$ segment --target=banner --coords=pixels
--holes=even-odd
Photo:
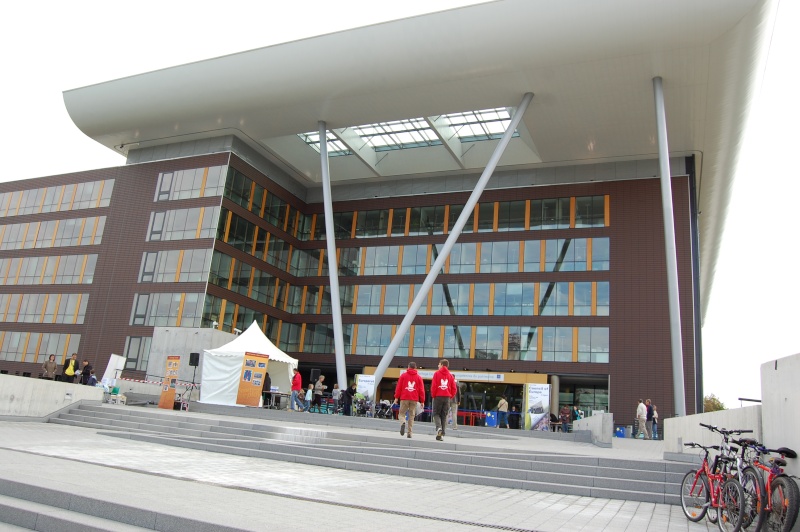
[[[180,365],[180,356],[175,355],[167,356],[164,378],[162,384],[162,390],[158,405],[159,408],[173,410],[176,392],[176,382],[178,377],[178,373]]]
[[[529,430],[550,431],[550,384],[529,384],[525,385],[525,407],[524,429]]]
[[[375,375],[366,375],[360,374],[356,375],[357,393],[361,393],[368,402],[372,401],[374,392],[375,384]]]
[[[471,382],[504,382],[505,375],[500,373],[467,372],[461,371],[450,371],[458,381]],[[436,370],[423,370],[417,369],[417,373],[424,379],[431,379]],[[407,370],[403,368],[400,372],[401,376]]]
[[[266,374],[269,359],[269,355],[247,352],[245,353],[238,385],[238,390],[236,403],[240,405],[255,407],[259,406],[262,395],[263,380]]]

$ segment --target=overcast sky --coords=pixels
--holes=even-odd
[[[5,169],[0,174],[1,182],[125,164],[122,157],[84,136],[72,123],[63,104],[62,91],[112,79],[263,46],[477,2],[460,0],[406,0],[402,2],[350,1],[261,2],[143,1],[132,3],[90,2],[13,2],[4,7],[5,28],[0,37],[5,107],[0,135]],[[763,82],[750,120],[720,254],[708,314],[703,328],[705,392],[717,394],[729,407],[739,405],[738,397],[760,398],[759,364],[800,352],[800,246],[798,242],[800,176],[792,156],[798,149],[797,52],[800,48],[800,2],[781,1]]]

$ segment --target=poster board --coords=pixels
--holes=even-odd
[[[530,430],[550,431],[550,384],[525,384],[524,429]]]
[[[236,403],[245,406],[258,407],[262,398],[262,393],[263,381],[268,369],[269,355],[249,352],[245,352],[240,373]]]
[[[367,402],[369,402],[373,400],[375,389],[375,375],[368,375],[360,374],[356,375],[357,393],[363,394]]]
[[[174,405],[176,390],[176,382],[178,377],[178,373],[180,365],[180,356],[175,355],[171,355],[167,357],[161,395],[159,400],[158,407],[160,408],[172,410]]]

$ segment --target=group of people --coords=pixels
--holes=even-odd
[[[97,380],[95,376],[95,372],[88,360],[84,359],[82,363],[79,363],[77,353],[73,353],[69,359],[63,364],[61,376],[61,382],[76,383],[76,377],[79,384],[93,386],[97,384]],[[58,367],[56,360],[56,355],[51,354],[42,366],[43,373],[41,378],[49,380],[55,380]]]
[[[658,416],[657,407],[653,405],[650,399],[645,400],[639,399],[636,415],[638,426],[638,438],[647,440],[658,439]]]
[[[461,392],[455,378],[449,370],[449,362],[446,358],[439,361],[437,370],[433,376],[431,385],[432,407],[432,415],[435,424],[437,441],[443,441],[446,432],[448,415],[452,415],[453,429],[457,431],[457,415]],[[416,363],[412,361],[408,363],[407,370],[400,377],[395,390],[394,403],[399,405],[400,434],[412,438],[413,424],[418,408],[422,408],[426,399],[424,383],[416,368]]]
[[[318,413],[323,413],[323,404],[324,394],[328,387],[325,383],[325,376],[321,374],[314,383],[309,383],[307,389],[304,390],[302,383],[302,378],[298,369],[293,367],[293,375],[291,383],[291,393],[290,397],[289,410],[299,412],[310,412],[313,407],[316,407]],[[339,388],[338,383],[333,385],[331,396],[335,406],[342,405],[342,413],[347,416],[351,415],[352,407],[357,391],[355,382],[350,387],[343,391]]]

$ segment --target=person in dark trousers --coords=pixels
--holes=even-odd
[[[65,382],[74,383],[76,375],[80,374],[79,362],[77,357],[77,353],[73,353],[69,359],[67,359],[62,369],[62,381]]]
[[[520,414],[517,410],[515,406],[512,406],[509,415],[509,429],[520,429]]]
[[[345,390],[343,394],[344,398],[343,413],[347,416],[352,416],[352,407],[355,396],[357,389],[355,381],[351,386]]]
[[[271,378],[268,372],[266,372],[263,382],[262,392],[263,404],[263,408],[270,408],[272,405],[271,380]]]
[[[652,440],[652,429],[653,413],[653,409],[650,398],[645,401],[646,409],[646,420],[644,428],[645,435],[645,439]]]
[[[326,376],[320,375],[318,379],[314,385],[314,389],[312,405],[315,405],[317,409],[317,413],[322,413],[322,406],[323,392],[327,389],[327,385],[323,385]]]
[[[435,422],[437,431],[436,440],[442,441],[445,433],[447,418],[450,408],[450,399],[455,396],[456,390],[455,378],[449,371],[449,361],[446,359],[441,359],[438,365],[438,370],[434,373],[431,385],[431,396],[433,397],[432,412]]]
[[[92,371],[92,367],[88,360],[89,359],[84,359],[82,364],[81,377],[81,384],[88,385]]]

